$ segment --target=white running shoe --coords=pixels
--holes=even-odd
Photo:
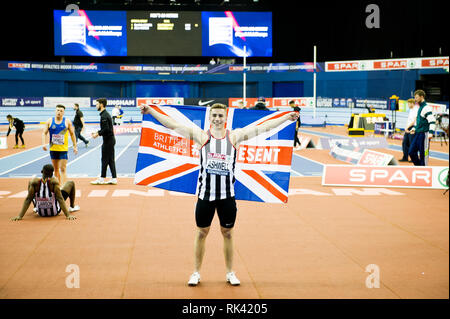
[[[240,285],[240,281],[239,280],[236,276],[234,272],[230,272],[226,274],[226,278],[227,282],[228,282],[232,285],[235,286]]]
[[[117,185],[117,179],[116,178],[112,178],[111,180],[107,182],[108,184]]]
[[[38,208],[36,207],[34,208],[33,209],[34,213],[38,214]]]
[[[77,205],[73,206],[75,207],[69,207],[69,212],[75,212],[80,210],[80,207]]]
[[[200,281],[200,276],[199,272],[194,272],[190,277],[189,282],[188,280],[188,285],[191,286],[197,286]]]
[[[101,177],[96,180],[90,182],[92,183],[90,184],[95,185],[103,185],[108,183],[103,179],[105,178],[101,178]]]

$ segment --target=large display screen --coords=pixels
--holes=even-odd
[[[190,12],[186,11],[174,12],[120,11],[97,11],[81,10],[72,13],[61,10],[54,10],[54,41],[55,55],[60,56],[206,56],[229,57],[243,56],[245,47],[248,56],[272,57],[272,12],[199,12]]]

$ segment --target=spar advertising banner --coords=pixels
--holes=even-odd
[[[325,165],[322,178],[322,185],[327,186],[350,186],[373,187],[413,188],[443,189],[447,189],[446,182],[449,168],[444,166],[371,166],[337,165]]]
[[[155,105],[183,105],[184,103],[184,98],[176,97],[140,97],[136,98],[136,106],[139,106],[140,104]]]
[[[11,106],[24,107],[35,106],[42,107],[43,105],[43,97],[0,97],[0,106],[8,107]]]
[[[433,68],[449,68],[449,56],[446,57],[411,58],[392,59],[370,60],[337,61],[329,62],[325,62],[325,71],[328,72],[355,71],[365,71],[388,70],[422,69]]]
[[[281,98],[273,98],[273,107],[289,107],[289,101],[293,100],[294,101],[296,106],[303,108],[308,107],[313,107],[314,105],[314,99],[311,97],[285,97]]]
[[[243,98],[229,98],[228,101],[228,106],[231,107],[238,108],[242,108],[242,104],[247,108],[253,107],[256,103],[258,100],[258,98],[246,98],[245,105],[244,105]],[[267,105],[265,106],[269,108],[273,106],[273,99],[271,98],[265,98],[265,104]]]

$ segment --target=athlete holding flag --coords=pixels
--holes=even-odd
[[[194,246],[194,254],[195,260],[194,271],[187,284],[195,287],[200,281],[200,270],[205,250],[205,242],[216,210],[219,218],[222,233],[224,240],[224,253],[226,268],[226,280],[232,285],[239,285],[240,283],[233,270],[233,236],[232,232],[235,222],[237,210],[234,191],[236,155],[239,144],[276,127],[287,121],[296,121],[299,116],[298,112],[289,112],[277,118],[264,122],[260,125],[236,129],[232,131],[225,129],[227,118],[227,105],[216,103],[210,107],[209,121],[211,125],[209,130],[205,131],[196,126],[186,126],[157,111],[154,107],[142,104],[139,106],[142,114],[150,114],[164,126],[188,139],[192,139],[200,147],[200,170],[198,184],[198,200],[196,206],[195,214],[197,229]]]

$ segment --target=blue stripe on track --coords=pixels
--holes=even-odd
[[[321,176],[323,171],[323,165],[298,155],[294,153],[292,157],[292,161],[291,168],[295,171],[300,173],[301,175],[306,176]]]

